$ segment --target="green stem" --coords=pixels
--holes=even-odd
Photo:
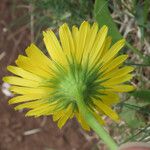
[[[78,103],[79,111],[82,115],[88,124],[98,135],[105,143],[109,148],[111,150],[117,150],[118,147],[116,143],[115,142],[107,132],[102,126],[102,125],[99,124],[96,119],[90,111],[88,110],[86,105],[81,96],[78,96]]]

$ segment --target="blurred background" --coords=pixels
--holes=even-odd
[[[109,18],[103,18],[107,0],[101,0],[101,5],[95,4],[95,0],[1,0],[0,3],[0,83],[1,87],[0,94],[0,150],[106,150],[104,145],[93,132],[88,133],[82,130],[74,118],[64,126],[62,130],[59,130],[56,124],[52,121],[51,117],[29,118],[25,117],[23,111],[17,112],[13,109],[13,106],[9,106],[7,102],[13,95],[8,91],[9,85],[1,81],[2,77],[8,74],[6,66],[13,64],[18,55],[19,54],[23,54],[26,47],[32,42],[36,43],[44,52],[46,52],[42,39],[42,31],[48,28],[52,28],[57,35],[58,28],[62,23],[67,22],[70,26],[74,25],[79,25],[83,20],[87,20],[92,23],[97,20],[100,23],[105,23]],[[125,47],[122,53],[128,53],[129,57],[128,61],[126,63],[135,67],[134,76],[132,83],[138,88],[134,92],[121,95],[122,102],[118,104],[115,108],[119,113],[123,120],[120,124],[116,124],[107,118],[105,119],[108,124],[106,128],[116,141],[120,144],[130,141],[139,141],[150,142],[150,58],[150,0],[109,0],[108,7],[116,27],[123,37],[127,39],[130,44],[126,47]]]

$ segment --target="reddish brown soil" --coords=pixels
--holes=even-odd
[[[61,130],[59,130],[55,123],[52,121],[51,117],[45,118],[26,118],[23,112],[18,112],[14,111],[13,106],[8,106],[7,102],[9,98],[5,96],[1,91],[0,94],[0,150],[92,150],[94,146],[93,147],[94,142],[88,142],[85,138],[80,131],[81,130],[79,126],[75,120],[71,121]],[[28,34],[29,30],[24,27],[9,30],[6,29],[9,24],[18,16],[22,13],[24,13],[21,8],[17,10],[16,9],[17,13],[12,11],[12,6],[13,0],[1,0],[0,5],[0,34],[1,32],[0,39],[0,54],[5,51],[6,55],[0,62],[0,85],[2,85],[1,77],[7,74],[6,67],[7,65],[12,64],[17,57],[19,53],[22,53],[24,49],[28,46],[30,42],[30,38]],[[40,129],[40,132],[28,135],[23,135],[29,130],[36,129]],[[17,2],[22,3],[22,0]]]

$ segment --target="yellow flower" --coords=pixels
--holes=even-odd
[[[52,115],[54,121],[58,121],[58,125],[60,129],[65,124],[67,120],[72,118],[75,116],[84,129],[89,130],[89,126],[82,115],[79,110],[78,95],[82,97],[87,108],[95,117],[100,124],[105,123],[101,116],[104,114],[108,116],[115,121],[119,120],[117,113],[111,109],[111,106],[119,102],[119,98],[118,93],[132,91],[134,87],[125,83],[133,77],[129,73],[133,71],[133,67],[127,66],[123,66],[122,63],[127,59],[128,55],[123,55],[117,56],[117,54],[124,45],[125,41],[124,38],[111,46],[111,37],[107,36],[108,28],[104,25],[99,31],[97,23],[94,23],[91,27],[88,22],[83,22],[79,28],[73,26],[71,32],[67,24],[63,24],[59,29],[59,33],[60,43],[52,30],[48,30],[43,33],[45,45],[50,56],[50,58],[45,55],[39,48],[32,44],[25,50],[27,56],[20,55],[16,61],[16,66],[8,66],[8,70],[18,76],[8,76],[3,78],[4,81],[13,85],[10,90],[18,95],[10,100],[9,99],[9,104],[19,104],[14,108],[18,110],[26,108],[30,109],[25,116],[33,116],[38,117],[44,115]]]

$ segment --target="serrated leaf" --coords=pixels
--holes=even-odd
[[[94,15],[100,27],[104,26],[102,25],[107,25],[109,28],[109,35],[112,36],[113,42],[114,43],[122,38],[121,34],[120,34],[116,25],[112,18],[108,8],[108,0],[97,0],[95,1],[94,10]]]

